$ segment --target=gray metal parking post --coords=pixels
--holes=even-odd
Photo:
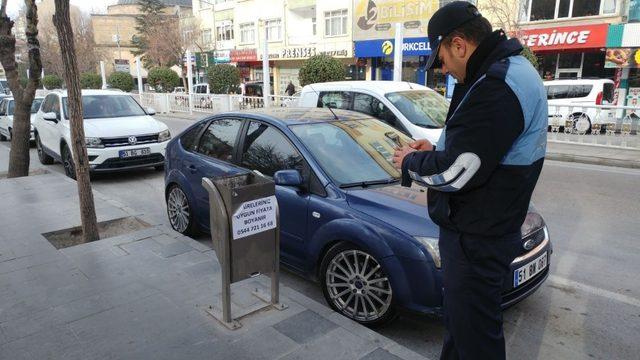
[[[209,193],[210,223],[212,242],[221,267],[222,287],[222,311],[213,306],[206,311],[231,330],[241,327],[239,319],[266,307],[273,307],[282,311],[287,307],[279,302],[279,258],[280,234],[278,205],[275,195],[275,185],[273,181],[261,175],[250,172],[238,175],[214,178],[202,178],[202,184]],[[231,284],[262,274],[268,274],[271,279],[271,297],[258,288],[252,294],[264,302],[245,309],[234,319],[231,313]]]

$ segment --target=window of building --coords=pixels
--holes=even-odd
[[[563,18],[572,18],[615,14],[617,10],[617,4],[616,0],[520,0],[520,7],[519,12],[521,21],[532,21],[549,20]]]
[[[265,23],[265,28],[267,35],[267,40],[270,41],[281,41],[282,37],[282,24],[281,19],[273,19],[271,20],[266,20]]]
[[[232,40],[234,39],[233,24],[231,21],[226,21],[219,24],[221,25],[216,26],[217,37],[217,41],[221,41]]]
[[[285,137],[277,130],[264,124],[255,122],[251,122],[246,135],[244,142],[241,166],[253,170],[257,170],[267,176],[272,177],[277,171],[291,169],[295,169],[303,173],[304,167],[304,161],[301,155]]]
[[[240,39],[242,44],[251,44],[255,43],[255,28],[254,23],[247,23],[243,24],[240,24],[240,31],[241,39]]]
[[[347,22],[348,12],[347,8],[342,10],[330,11],[324,13],[325,19],[325,36],[342,36],[347,34]]]
[[[211,29],[204,29],[202,33],[203,40],[202,38],[202,40],[205,46],[206,45],[211,44],[212,40],[212,38]]]
[[[202,154],[207,156],[225,161],[231,161],[233,156],[235,143],[241,124],[241,120],[229,119],[221,119],[213,122],[211,124],[202,136],[197,151]]]

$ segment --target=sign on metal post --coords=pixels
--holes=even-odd
[[[239,175],[215,178],[203,178],[202,183],[209,194],[210,224],[213,247],[220,262],[222,282],[222,310],[212,306],[207,312],[231,330],[241,327],[238,319],[267,307],[273,307],[281,311],[287,307],[279,302],[279,219],[278,204],[275,195],[275,185],[273,181],[254,173],[245,173]],[[262,300],[258,305],[246,309],[234,319],[231,314],[231,284],[266,273],[271,279],[271,296],[258,289],[253,291],[253,295]]]

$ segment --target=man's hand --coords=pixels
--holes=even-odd
[[[410,146],[405,146],[401,148],[396,148],[394,154],[392,161],[395,168],[397,169],[401,169],[404,158],[410,153],[417,151],[417,150]]]
[[[416,141],[409,144],[410,147],[418,151],[433,151],[433,146],[429,140],[425,139],[421,139]]]

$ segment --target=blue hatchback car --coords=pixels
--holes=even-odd
[[[276,108],[222,114],[203,119],[172,140],[166,148],[165,180],[167,209],[170,223],[176,231],[186,234],[209,231],[208,193],[201,184],[201,178],[233,175],[252,170],[274,179],[281,216],[281,262],[291,270],[320,283],[327,302],[335,310],[354,320],[367,325],[381,324],[393,318],[399,310],[438,315],[442,306],[441,265],[438,244],[438,228],[427,216],[425,189],[419,187],[405,188],[399,185],[400,174],[390,163],[394,147],[412,140],[390,126],[365,114],[346,111],[314,108]],[[532,207],[522,227],[523,242],[522,255],[513,261],[510,275],[504,280],[503,307],[513,305],[535,291],[548,276],[551,245],[543,218]]]

